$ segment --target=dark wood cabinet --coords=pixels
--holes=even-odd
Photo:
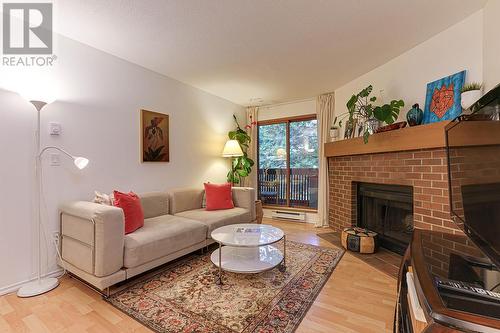
[[[497,291],[496,281],[500,281],[500,274],[498,270],[480,250],[464,235],[455,235],[425,230],[415,230],[410,244],[404,256],[400,269],[398,281],[398,298],[395,312],[394,325],[394,333],[410,333],[487,332],[493,332],[500,333],[500,302],[492,301],[484,302],[473,296],[457,296],[448,294],[438,287],[437,279],[448,279],[481,285],[487,290],[491,288]]]

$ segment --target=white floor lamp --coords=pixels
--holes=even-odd
[[[41,230],[42,226],[41,219],[41,159],[44,152],[50,149],[55,149],[72,158],[76,167],[82,169],[88,165],[89,161],[88,159],[81,157],[75,157],[64,150],[60,148],[51,146],[41,149],[40,136],[40,112],[44,106],[51,102],[51,101],[46,102],[37,100],[29,100],[31,104],[33,104],[37,111],[37,127],[35,135],[36,145],[36,169],[35,192],[36,198],[35,202],[36,212],[37,240],[38,255],[37,256],[37,280],[25,284],[18,290],[17,295],[20,297],[28,297],[40,295],[53,289],[59,285],[59,282],[57,278],[42,278],[42,266],[41,253],[42,249]]]
[[[233,183],[235,171],[234,170],[234,158],[237,157],[243,156],[243,152],[239,143],[237,140],[228,140],[225,144],[222,154],[223,157],[227,157],[231,158],[231,172],[230,170],[231,178],[231,185],[234,186],[234,181]]]

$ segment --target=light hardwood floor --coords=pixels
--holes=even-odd
[[[371,332],[375,333],[392,332],[392,324],[396,295],[396,280],[381,272],[351,255],[346,253],[308,312],[297,331],[299,333]],[[152,332],[139,323],[103,301],[99,295],[73,279],[64,276],[59,287],[51,292],[44,295],[27,299],[19,299],[13,294],[0,297],[0,332],[66,332],[77,333],[81,332],[94,333],[117,332]],[[300,224],[292,222],[279,222],[266,219],[264,223],[276,225],[286,231],[287,239],[310,244],[334,247],[330,243],[318,237],[316,232],[329,232],[331,229],[317,229],[310,225]]]

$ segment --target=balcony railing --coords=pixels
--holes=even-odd
[[[281,169],[275,168],[273,169],[259,169],[258,174],[258,185],[259,197],[262,201],[264,205],[271,205],[317,209],[318,179],[318,168],[291,168],[289,176],[286,169]]]

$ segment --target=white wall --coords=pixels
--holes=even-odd
[[[64,37],[57,36],[57,65],[46,74],[46,88],[59,83],[59,99],[42,110],[42,145],[58,145],[77,155],[88,157],[91,161],[88,168],[81,171],[75,170],[71,162],[61,156],[62,166],[50,167],[46,155],[44,163],[45,222],[50,233],[58,230],[57,207],[60,202],[79,199],[92,199],[94,190],[110,192],[114,189],[141,192],[184,186],[201,186],[204,181],[223,182],[229,165],[220,155],[228,130],[233,127],[232,114],[243,117],[243,108],[225,100],[206,93]],[[8,287],[34,277],[32,208],[34,181],[34,149],[35,109],[18,95],[7,90],[15,90],[16,84],[26,85],[30,83],[24,70],[1,67],[0,74],[0,100],[0,142],[2,161],[0,165],[0,293],[12,289]],[[170,115],[170,163],[140,164],[140,108],[166,113]],[[50,137],[47,132],[49,120],[62,123],[63,131],[61,137]],[[44,264],[46,272],[56,270],[55,254],[51,247],[49,262]]]
[[[290,117],[313,114],[317,113],[316,112],[316,100],[313,98],[311,99],[274,105],[266,106],[259,108],[258,120],[260,121]]]
[[[484,91],[486,92],[500,83],[500,35],[499,37],[500,29],[500,0],[490,0],[483,9],[484,13],[484,52],[483,57],[484,61],[483,65],[484,81]]]
[[[421,108],[424,108],[427,83],[463,70],[467,70],[466,77],[466,82],[475,81],[482,82],[483,72],[482,64],[483,48],[483,11],[481,10],[462,21],[386,63],[335,90],[336,98],[335,108],[337,116],[347,111],[345,104],[351,96],[370,84],[374,87],[373,95],[381,97],[380,90],[384,91],[382,95],[384,104],[393,99],[401,99],[405,100],[405,106],[400,113],[400,120],[404,120],[407,112],[414,103],[419,103]]]

